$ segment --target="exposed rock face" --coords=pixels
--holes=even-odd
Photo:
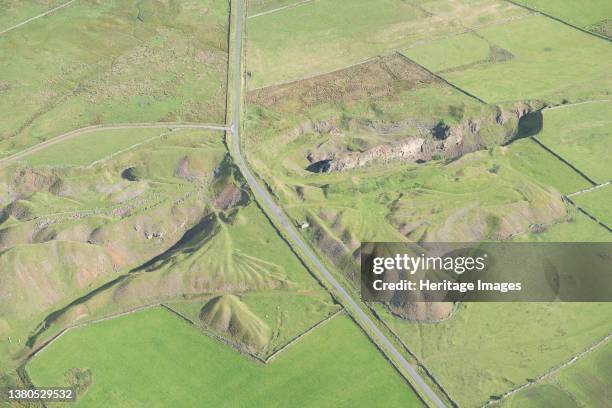
[[[408,134],[404,139],[380,144],[363,151],[357,152],[342,150],[320,151],[309,151],[306,157],[310,164],[306,169],[313,172],[324,172],[343,171],[376,163],[381,164],[393,161],[414,162],[425,162],[434,159],[454,159],[468,153],[483,149],[493,144],[504,144],[518,137],[529,136],[535,126],[523,120],[539,113],[539,108],[528,103],[519,103],[506,110],[499,108],[494,114],[479,118],[469,118],[459,124],[450,126],[441,121],[434,124],[425,124],[414,121],[406,121],[399,123],[359,123],[357,127],[381,134]],[[332,126],[331,122],[322,122],[326,126],[318,126],[317,132],[344,134]],[[304,129],[300,129],[297,133],[303,133]]]
[[[469,121],[464,124],[457,126],[448,126],[441,122],[431,128],[429,136],[414,136],[398,141],[375,146],[363,152],[356,152],[338,153],[334,152],[318,153],[309,152],[307,158],[311,164],[307,170],[318,172],[344,171],[374,163],[385,163],[397,160],[407,162],[421,162],[428,161],[436,156],[446,159],[457,157],[469,152],[484,148],[486,144],[478,137],[479,127],[478,122]]]
[[[504,109],[501,107],[497,108],[496,122],[501,125],[505,124],[512,120],[518,120],[528,114],[541,109],[546,105],[544,103],[535,101],[536,102],[519,102],[515,103],[508,108]]]

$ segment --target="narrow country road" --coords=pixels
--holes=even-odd
[[[63,142],[88,133],[99,131],[114,130],[167,128],[174,129],[190,128],[214,130],[223,131],[227,131],[227,127],[223,125],[192,123],[157,122],[159,123],[137,123],[117,124],[97,125],[85,127],[68,132],[25,149],[7,157],[0,159],[0,167],[21,159],[53,145]]]
[[[437,407],[441,408],[445,406],[440,399],[390,341],[378,328],[357,302],[353,299],[349,293],[334,277],[296,231],[291,222],[283,211],[269,194],[256,179],[249,169],[241,151],[239,129],[240,131],[240,108],[242,73],[241,68],[243,20],[241,0],[235,0],[236,8],[236,17],[235,58],[233,70],[233,93],[232,146],[236,162],[250,187],[270,217],[274,218],[278,225],[282,227],[291,240],[317,269],[320,274],[336,291],[344,305],[358,318],[359,324],[364,325],[367,332],[373,334],[374,339],[392,361],[408,373],[421,392],[427,396]]]

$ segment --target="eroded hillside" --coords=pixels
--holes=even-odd
[[[252,200],[250,191],[227,153],[223,132],[192,130],[174,130],[153,141],[88,166],[42,166],[21,162],[2,169],[0,181],[2,222],[0,226],[0,324],[3,337],[2,347],[10,365],[14,364],[62,328],[107,315],[163,302],[187,301],[202,306],[214,294],[277,291],[288,296],[297,291],[319,303],[319,307],[303,313],[304,323],[293,324],[286,328],[278,320],[271,324],[276,336],[289,336],[316,317],[323,318],[333,310],[331,300],[297,260]],[[268,324],[265,337],[261,332],[250,333],[252,324],[262,319],[237,300],[229,298],[226,310],[236,311],[239,321],[228,326],[216,316],[207,325],[253,352],[265,352],[272,337]],[[235,332],[235,324],[246,324],[248,333]]]

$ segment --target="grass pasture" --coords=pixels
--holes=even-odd
[[[525,139],[515,141],[503,149],[504,153],[512,167],[524,174],[542,183],[553,187],[563,194],[568,194],[586,188],[590,187],[590,183],[577,173],[573,169],[562,162],[531,140]]]
[[[571,0],[557,0],[553,1],[543,0],[515,0],[516,2],[553,16],[569,23],[590,31],[612,38],[612,4],[606,0],[585,0],[578,2]]]
[[[612,225],[612,213],[611,209],[612,197],[612,185],[609,185],[575,196],[572,196],[572,200],[579,206],[583,208],[609,226]]]
[[[101,2],[77,2],[58,12],[32,22],[0,37],[0,63],[2,67],[0,109],[4,114],[0,129],[0,156],[5,156],[40,142],[78,128],[96,124],[170,121],[223,123],[225,115],[225,83],[226,79],[228,2],[219,0],[172,2],[130,0]]]
[[[92,372],[93,382],[75,405],[83,408],[110,404],[117,407],[138,406],[161,407],[179,404],[183,406],[239,406],[248,401],[249,406],[286,406],[288,400],[298,406],[366,406],[378,405],[415,407],[421,404],[408,386],[349,318],[342,316],[334,319],[290,348],[269,365],[258,364],[204,335],[164,310],[155,309],[73,330],[55,342],[32,360],[26,369],[37,386],[66,384],[67,373],[76,368],[87,368]]]
[[[407,56],[437,72],[447,80],[490,103],[530,99],[541,99],[556,103],[566,100],[575,101],[609,97],[612,87],[612,80],[609,73],[612,68],[612,51],[607,41],[589,35],[543,16],[533,15],[528,17],[479,29],[472,33],[467,33],[455,38],[442,39],[409,48],[403,51]]]
[[[69,140],[45,148],[25,158],[28,163],[35,166],[86,166],[132,147],[159,138],[170,131],[166,129],[114,129],[96,131],[77,136]]]
[[[612,398],[612,371],[609,363],[612,358],[612,343],[608,342],[601,346],[572,365],[563,369],[547,379],[542,383],[531,387],[517,393],[504,402],[501,406],[505,408],[514,408],[552,406],[563,408],[571,408],[580,406],[599,407],[605,407]]]
[[[298,79],[343,68],[370,58],[423,41],[464,31],[467,28],[491,24],[515,16],[527,14],[526,10],[506,3],[489,0],[436,0],[424,3],[395,0],[358,0],[350,1],[318,0],[300,6],[248,19],[248,69],[251,73],[250,87],[255,88]]]
[[[258,14],[264,13],[275,12],[276,10],[280,11],[280,9],[287,7],[297,6],[314,0],[248,0],[248,16],[253,17],[259,17]]]
[[[612,102],[596,102],[545,110],[543,116],[543,129],[537,136],[540,141],[595,181],[601,183],[612,180],[612,169],[609,162],[609,153],[612,149]]]
[[[606,303],[463,303],[453,318],[440,323],[410,323],[391,316],[385,311],[381,312],[386,321],[427,367],[460,406],[480,406],[492,396],[499,395],[534,378],[592,345],[597,340],[608,334],[612,328],[609,317],[612,306]],[[605,365],[603,358],[601,364]]]

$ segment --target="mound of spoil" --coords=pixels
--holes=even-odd
[[[202,309],[199,316],[200,321],[207,327],[213,330],[229,336],[234,340],[243,345],[250,351],[258,351],[264,349],[270,341],[272,332],[269,326],[249,309],[247,305],[240,300],[237,296],[231,295],[223,295],[214,298],[207,303]]]

